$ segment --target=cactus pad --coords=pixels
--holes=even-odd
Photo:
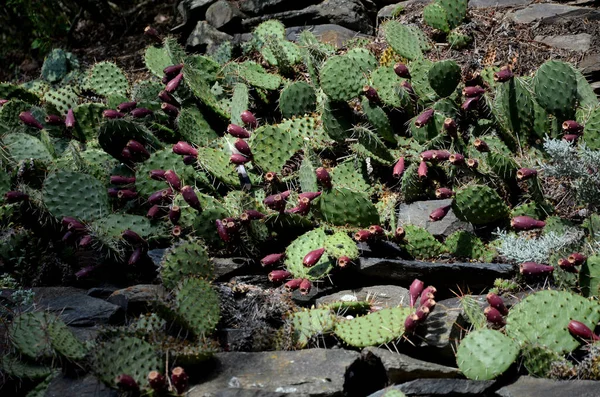
[[[305,114],[313,112],[316,108],[316,94],[314,88],[306,82],[300,81],[291,84],[284,88],[280,94],[279,105],[283,118],[290,118],[293,116],[301,116]]]
[[[204,247],[198,242],[189,241],[170,249],[164,257],[161,263],[160,275],[164,286],[170,289],[174,288],[181,279],[188,276],[196,276],[206,278],[212,278],[214,266],[207,253]]]
[[[358,347],[375,346],[391,342],[401,337],[404,332],[404,323],[406,318],[411,312],[410,308],[397,307],[395,308],[387,308],[356,318],[339,322],[335,328],[335,334],[350,346]]]
[[[423,228],[412,225],[403,225],[406,234],[401,245],[412,257],[422,259],[435,257],[446,251],[446,247],[434,238],[433,235]]]
[[[537,71],[533,80],[533,86],[537,101],[548,113],[552,114],[561,119],[569,118],[573,116],[577,99],[577,80],[573,68],[568,64],[564,62],[555,60],[551,60],[544,63]]]
[[[401,56],[410,60],[423,58],[423,53],[419,40],[410,28],[396,21],[392,20],[387,22],[383,26],[386,40],[391,47]]]
[[[254,158],[254,163],[266,172],[280,172],[287,161],[297,152],[303,148],[303,142],[300,136],[296,132],[286,131],[274,126],[266,126],[258,129],[252,135],[250,142]]]
[[[110,62],[99,62],[93,66],[88,76],[86,84],[89,89],[102,96],[108,96],[112,94],[117,94],[126,95],[129,88],[129,84],[122,70],[116,65]]]
[[[446,97],[451,95],[455,90],[461,80],[461,68],[455,61],[449,60],[444,60],[434,63],[433,65],[429,70],[428,77],[430,85],[440,97]]]
[[[458,347],[456,359],[459,368],[466,377],[473,380],[490,380],[495,378],[505,372],[517,358],[519,353],[519,346],[515,341],[496,330],[482,329],[471,332],[463,339]]]
[[[320,217],[326,221],[335,225],[350,225],[359,227],[372,225],[378,223],[379,217],[376,209],[369,198],[364,193],[356,192],[343,188],[336,188],[322,194],[319,200],[319,211]]]
[[[458,218],[476,225],[486,224],[506,218],[509,214],[509,210],[505,203],[495,190],[487,186],[481,185],[472,185],[461,189],[456,194],[453,204],[453,210]]]
[[[177,311],[188,327],[195,335],[201,336],[212,332],[219,321],[220,315],[219,296],[207,281],[197,278],[189,277],[182,280],[177,287],[175,294],[175,298],[177,307]]]
[[[345,56],[332,56],[324,64],[320,72],[321,82],[321,86],[326,95],[333,101],[347,101],[358,96],[367,82],[364,72],[360,69],[364,66],[355,59]]]
[[[293,329],[295,343],[295,347],[300,349],[306,347],[311,339],[317,336],[332,332],[336,319],[329,309],[314,309],[308,310],[304,309],[304,310],[292,314],[290,321],[292,325]]]

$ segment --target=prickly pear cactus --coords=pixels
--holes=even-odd
[[[177,312],[181,317],[187,326],[195,335],[200,336],[212,332],[219,321],[220,315],[219,298],[217,294],[208,282],[202,279],[189,277],[182,280],[176,288],[175,297]]]
[[[211,278],[213,274],[213,268],[214,266],[205,249],[199,241],[189,241],[170,249],[164,257],[161,263],[160,275],[164,286],[171,289],[175,287],[180,280],[184,277],[193,276],[207,278]]]
[[[404,332],[404,323],[406,318],[410,313],[410,309],[399,307],[387,308],[352,319],[338,322],[335,328],[335,334],[346,343],[351,346],[358,347],[375,346],[391,342],[401,337]]]
[[[486,224],[506,218],[509,213],[509,209],[505,203],[495,190],[487,186],[481,185],[471,185],[463,188],[456,192],[455,198],[453,202],[453,211],[459,219],[478,225]]]

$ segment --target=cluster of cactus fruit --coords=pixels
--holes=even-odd
[[[131,84],[120,69],[112,62],[100,62],[81,74],[72,55],[56,50],[45,62],[41,79],[21,85],[0,84],[1,193],[0,224],[36,217],[44,226],[61,234],[64,246],[101,258],[76,270],[75,277],[82,280],[103,275],[102,269],[120,263],[118,277],[153,268],[148,253],[152,248],[169,247],[157,274],[171,296],[157,303],[157,316],[139,318],[137,328],[103,343],[95,352],[94,367],[108,384],[128,389],[165,387],[161,355],[173,353],[180,362],[194,362],[211,355],[210,335],[220,321],[219,298],[211,286],[213,272],[211,256],[244,255],[259,260],[273,283],[306,295],[359,258],[358,243],[394,240],[408,258],[427,259],[447,254],[462,260],[491,261],[499,256],[487,230],[497,227],[521,234],[540,234],[562,227],[550,201],[545,198],[536,160],[542,156],[540,143],[545,137],[584,142],[592,149],[600,149],[600,108],[595,94],[580,72],[567,62],[546,61],[532,77],[518,77],[507,67],[489,66],[467,77],[454,60],[429,61],[430,39],[418,28],[390,20],[381,26],[389,48],[379,60],[368,48],[358,45],[338,51],[305,30],[296,43],[287,41],[282,23],[267,20],[254,31],[254,61],[229,58],[219,51],[212,56],[190,55],[171,37],[162,38],[150,27],[145,33],[154,40],[143,56],[151,78]],[[490,379],[505,371],[521,352],[528,365],[557,361],[580,345],[568,330],[582,334],[574,319],[591,328],[600,320],[597,304],[570,292],[544,291],[532,294],[508,312],[496,295],[488,295],[490,306],[484,314],[493,329],[472,309],[473,324],[480,326],[460,343],[457,358],[459,367],[468,378]],[[359,347],[387,343],[417,331],[435,305],[435,289],[417,280],[410,286],[410,306],[374,310],[358,301],[293,314],[290,319],[299,348],[315,335],[332,332],[349,345]],[[556,267],[546,263],[519,263],[524,280],[554,278],[589,297],[599,296],[600,258],[562,251]],[[396,204],[436,198],[452,200],[429,214],[430,222],[439,222],[451,212],[483,233],[457,231],[441,242],[424,228],[398,222]],[[466,15],[466,1],[437,0],[424,10],[424,22],[459,40],[457,29]],[[189,333],[185,340],[167,334],[162,321],[172,321]],[[185,377],[178,367],[171,372],[173,389],[180,393]],[[349,320],[336,317],[340,310],[355,310],[362,315]],[[17,320],[10,336],[16,340],[25,338]],[[10,373],[11,363],[5,358],[1,367]],[[582,240],[573,250],[589,250]]]

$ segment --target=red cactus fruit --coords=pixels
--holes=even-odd
[[[169,183],[172,188],[178,192],[181,188],[181,181],[177,174],[172,170],[167,170],[164,174],[165,179],[167,183]]]
[[[234,147],[243,155],[248,157],[252,157],[252,153],[250,147],[247,142],[239,138],[238,138],[234,144]]]
[[[93,266],[88,266],[81,269],[75,273],[75,275],[78,279],[87,277],[97,269],[98,269],[99,265],[91,265]]]
[[[67,243],[71,242],[75,237],[75,233],[71,231],[67,231],[63,236],[62,238],[62,242]]]
[[[177,367],[172,370],[171,377],[171,381],[173,386],[178,394],[183,394],[188,387],[189,383],[189,378],[182,367]]]
[[[431,108],[424,111],[416,117],[415,121],[414,123],[417,128],[421,128],[427,124],[433,119],[434,113],[434,109]]]
[[[450,189],[446,188],[437,188],[435,192],[436,198],[441,199],[445,199],[453,197],[455,193]]]
[[[578,138],[579,140],[579,135],[575,134],[567,134],[563,136],[563,140],[567,141],[568,142],[577,142]]]
[[[477,169],[479,164],[477,159],[476,159],[471,158],[467,160],[467,166],[472,169]]]
[[[419,321],[423,321],[426,319],[430,312],[429,308],[425,306],[420,306],[416,311],[415,313],[419,320]]]
[[[118,198],[118,193],[120,189],[118,188],[108,188],[107,191],[107,195],[110,197],[114,198]]]
[[[396,75],[402,78],[410,79],[411,77],[408,67],[403,63],[399,62],[394,65],[394,71]]]
[[[351,261],[351,259],[347,256],[340,256],[337,261],[337,265],[341,268],[346,268]]]
[[[417,172],[418,170],[418,177],[422,179],[424,179],[427,177],[427,173],[428,169],[427,165],[425,161],[421,161],[421,164],[420,162]]]
[[[363,242],[368,241],[374,236],[368,231],[370,230],[363,230],[365,229],[357,231],[354,235],[354,239],[359,242]]]
[[[183,231],[181,227],[182,226],[177,225],[173,227],[171,232],[172,236],[176,237],[180,237]]]
[[[447,215],[452,206],[451,205],[447,205],[436,209],[430,213],[429,218],[433,222],[441,220]]]
[[[144,252],[144,248],[140,246],[135,249],[129,258],[128,263],[130,265],[135,265],[139,263],[143,256]]]
[[[156,392],[159,393],[163,392],[167,387],[167,382],[166,377],[159,372],[157,371],[150,371],[147,378],[151,389]]]
[[[24,111],[19,114],[19,118],[25,125],[39,129],[43,129],[43,127],[41,123],[36,120],[34,116],[30,112]]]
[[[136,179],[135,177],[127,177],[119,175],[114,175],[110,176],[110,183],[114,185],[127,185],[135,183]]]
[[[183,163],[186,165],[193,165],[196,163],[197,159],[196,157],[189,155],[185,155],[183,158]]]
[[[299,198],[297,206],[292,208],[288,210],[286,210],[286,213],[292,214],[296,214],[304,216],[308,214],[310,210],[310,201],[308,198],[304,197],[303,198]]]
[[[368,230],[371,235],[375,237],[380,237],[385,235],[385,231],[381,226],[377,225],[371,225]]]
[[[166,171],[159,169],[155,169],[157,170],[151,170],[149,173],[150,178],[154,180],[161,181],[165,181],[165,175]]]
[[[137,104],[137,102],[133,101],[129,102],[124,102],[117,105],[117,109],[119,112],[126,113],[136,108]]]
[[[579,272],[574,263],[570,263],[567,258],[561,258],[558,260],[558,264],[561,269],[567,272],[573,273],[577,273]]]
[[[436,305],[436,301],[432,298],[429,298],[421,302],[421,306],[424,307],[428,308],[430,312],[434,309]]]
[[[170,221],[173,225],[177,225],[181,216],[181,209],[180,207],[176,205],[172,205],[169,211],[168,217]]]
[[[525,276],[534,275],[532,276],[539,275],[548,275],[552,273],[555,267],[547,265],[540,264],[533,262],[525,262],[520,265],[520,273]]]
[[[228,217],[223,219],[222,222],[227,232],[230,236],[235,234],[240,230],[241,226],[241,222],[237,219],[232,217]]]
[[[455,153],[451,155],[450,156],[448,160],[453,165],[460,165],[464,164],[465,160],[464,156],[462,154],[458,153]]]
[[[489,152],[490,150],[488,144],[484,141],[478,138],[474,140],[473,145],[475,146],[476,150],[483,153],[484,152]]]
[[[480,86],[470,86],[463,88],[462,92],[463,96],[470,98],[471,97],[478,97],[485,93],[485,89]]]
[[[260,264],[264,267],[271,266],[279,262],[285,257],[285,253],[276,253],[274,254],[270,254],[261,259]]]
[[[309,252],[304,256],[303,261],[303,265],[306,267],[311,267],[315,265],[321,258],[325,251],[325,248],[319,248]]]
[[[322,194],[321,192],[307,192],[303,193],[300,193],[299,196],[300,199],[305,198],[306,198],[310,201],[314,200]]]
[[[276,173],[274,172],[267,172],[264,178],[267,183],[273,183],[278,181],[278,178]]]
[[[79,246],[84,248],[88,246],[92,243],[93,240],[91,235],[85,235],[83,236],[82,236],[78,243]]]
[[[187,155],[195,157],[199,156],[198,155],[198,151],[189,144],[188,143],[183,141],[179,141],[178,143],[173,146],[173,153],[180,155]]]
[[[420,299],[422,301],[424,301],[431,298],[430,294],[434,297],[437,291],[437,289],[436,288],[432,286],[428,286],[422,291]]]
[[[380,102],[380,98],[378,94],[376,89],[373,87],[368,85],[364,85],[366,86],[363,86],[363,92],[366,98],[371,102],[375,103],[379,103]]]
[[[222,221],[223,220],[217,219],[215,222],[218,234],[221,239],[226,242],[229,242],[231,238],[230,237],[225,226]]]
[[[535,229],[538,228],[542,228],[545,226],[545,222],[538,220],[528,216],[517,216],[511,219],[511,227],[518,231]]]
[[[449,136],[454,137],[456,137],[458,128],[456,122],[451,118],[446,118],[443,124],[443,128]]]
[[[130,113],[132,117],[137,118],[143,118],[153,113],[150,109],[144,108],[135,108],[137,109],[133,109]]]
[[[227,128],[227,133],[237,138],[239,138],[246,139],[250,137],[250,133],[247,130],[240,126],[233,124],[229,124]]]
[[[76,121],[73,110],[72,108],[69,108],[65,119],[65,124],[66,128],[70,129],[74,127],[76,123]]]
[[[8,102],[10,101],[7,99],[0,99],[0,107],[1,107]]]
[[[148,151],[144,146],[144,145],[137,141],[133,140],[129,140],[126,146],[129,150],[131,154],[135,156],[139,156],[145,159],[146,159],[150,157],[150,153]]]
[[[433,154],[433,160],[436,161],[446,161],[450,159],[451,153],[446,150],[435,150]]]
[[[323,167],[320,167],[316,169],[316,177],[318,182],[323,186],[327,188],[331,188],[331,177],[328,171]]]
[[[600,340],[600,337],[594,334],[593,330],[591,330],[588,326],[581,322],[575,320],[571,320],[568,325],[568,330],[574,337],[578,337],[582,339],[596,341]]]
[[[312,285],[311,281],[307,279],[303,279],[300,284],[299,288],[301,295],[308,295],[312,287]]]
[[[393,168],[393,177],[396,178],[400,178],[404,172],[405,170],[405,162],[404,157],[400,157],[398,161],[396,163]]]
[[[161,108],[165,114],[174,118],[176,118],[177,117],[179,113],[179,109],[175,106],[169,103],[165,102],[161,103]]]
[[[262,219],[267,215],[255,210],[247,210],[245,211],[240,216],[240,220],[244,222]]]
[[[166,188],[168,189],[163,189],[155,192],[150,195],[148,199],[148,202],[153,205],[162,204],[166,202],[171,200],[173,196],[173,192],[171,188]]]
[[[582,131],[583,133],[584,126],[573,120],[567,120],[562,123],[562,127],[563,131],[567,134],[581,134]]]
[[[247,110],[245,110],[240,114],[240,118],[243,123],[250,128],[255,128],[258,126],[258,122],[256,118],[253,113]]]
[[[484,309],[484,313],[486,317],[487,321],[495,325],[501,326],[505,325],[505,320],[499,310],[491,306],[489,306]]]
[[[537,174],[537,170],[529,168],[520,168],[517,172],[517,179],[520,180],[527,180],[533,178],[538,175]]]
[[[79,223],[79,220],[73,217],[65,216],[61,219],[61,223],[64,227],[68,227],[70,223]]]
[[[508,66],[504,67],[499,71],[495,73],[494,73],[493,77],[494,81],[499,82],[505,82],[511,79],[514,75],[510,68]]]
[[[118,388],[123,391],[134,392],[140,391],[139,390],[139,386],[135,380],[131,376],[126,374],[123,374],[116,377],[115,382]]]
[[[577,266],[580,265],[581,265],[586,261],[587,257],[580,253],[571,253],[567,259],[569,262]]]
[[[406,319],[404,325],[405,329],[405,333],[414,333],[416,329],[420,322],[420,321],[419,317],[415,314],[414,313],[406,317]]]
[[[125,114],[113,109],[105,109],[102,114],[104,118],[112,119],[116,119],[125,117]]]
[[[129,229],[127,229],[123,231],[121,235],[124,240],[133,245],[145,244],[146,242],[139,234]]]
[[[429,150],[421,152],[419,156],[421,161],[430,161],[434,159],[435,150]]]
[[[170,76],[174,76],[178,74],[182,71],[184,65],[182,64],[178,64],[176,65],[171,65],[164,68],[163,71],[164,74]]]
[[[158,205],[153,205],[148,211],[146,215],[149,219],[156,219],[161,216],[162,208]]]
[[[45,117],[45,121],[47,124],[56,126],[64,124],[64,121],[60,116],[51,114],[52,115],[48,115]]]
[[[163,90],[158,94],[158,98],[163,102],[168,103],[174,106],[179,107],[180,105],[178,101],[169,93],[168,92]]]
[[[414,96],[415,94],[414,90],[410,82],[408,81],[402,81],[401,83],[401,87],[404,88],[409,95]]]
[[[424,284],[421,280],[415,279],[411,284],[409,288],[410,305],[411,309],[415,305],[417,300],[421,294],[424,288]]]
[[[181,193],[184,200],[189,206],[197,210],[198,211],[202,211],[202,209],[199,200],[193,187],[186,185],[181,188]]]
[[[508,314],[508,310],[504,303],[502,298],[496,294],[490,292],[486,295],[486,299],[489,305],[499,311],[502,315],[506,315]]]
[[[404,238],[406,233],[403,227],[398,226],[400,227],[397,227],[394,233],[394,238],[398,241],[402,241]]]
[[[286,289],[287,290],[291,292],[299,288],[301,283],[302,283],[303,279],[297,278],[298,279],[293,279],[286,282],[284,286]]]
[[[291,272],[284,270],[274,270],[269,273],[268,277],[269,281],[274,282],[281,282],[287,279],[291,276]]]
[[[144,30],[144,35],[150,38],[159,44],[162,44],[162,38],[156,29],[150,26],[147,26]]]
[[[122,200],[130,200],[134,199],[138,197],[138,193],[135,191],[128,189],[122,189],[117,192],[117,197]]]
[[[251,159],[241,154],[232,154],[230,157],[230,162],[237,165],[242,165],[247,163],[252,160]]]
[[[4,199],[6,203],[11,204],[25,201],[29,199],[29,196],[25,193],[17,191],[9,191],[4,194]]]
[[[467,98],[461,105],[461,109],[465,111],[469,111],[473,110],[478,107],[480,97],[470,97],[472,98]]]
[[[183,73],[179,73],[168,82],[165,87],[165,91],[169,93],[173,93],[178,87],[183,79]]]
[[[282,211],[285,209],[286,201],[291,191],[287,191],[280,193],[276,194],[266,197],[262,202],[269,208],[276,211]]]

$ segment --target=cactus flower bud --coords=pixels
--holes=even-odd
[[[501,326],[505,325],[505,321],[500,311],[495,308],[491,306],[489,306],[484,309],[484,313],[486,317],[487,321],[495,325]]]
[[[408,67],[403,63],[399,62],[394,65],[394,71],[398,77],[409,79],[411,78],[411,76]]]
[[[405,170],[405,162],[404,157],[400,157],[398,161],[396,163],[393,168],[393,177],[396,178],[400,178],[404,172]]]
[[[434,110],[435,109],[431,108],[424,111],[419,115],[416,118],[414,123],[417,128],[421,128],[427,124],[433,119],[434,114]]]
[[[278,253],[274,254],[270,254],[261,259],[261,263],[262,267],[271,266],[280,261],[285,257],[285,253]]]
[[[284,270],[275,270],[271,272],[270,272],[268,276],[269,281],[274,282],[281,282],[287,279],[291,276],[291,272]]]
[[[539,275],[548,275],[552,273],[555,267],[547,265],[540,264],[533,262],[525,262],[520,265],[520,273],[525,276],[534,275],[532,276]]]
[[[411,309],[416,303],[424,288],[424,284],[421,280],[415,279],[411,284],[409,288],[410,305]]]
[[[198,155],[198,151],[189,144],[188,143],[183,141],[179,141],[178,143],[173,146],[173,153],[180,155],[189,155],[195,157],[199,156]]]
[[[227,128],[227,133],[237,138],[239,138],[246,139],[250,137],[250,133],[242,127],[234,124],[229,124]]]
[[[436,209],[430,213],[429,218],[433,222],[441,220],[447,215],[452,206],[451,205],[447,205]]]
[[[511,225],[514,229],[519,231],[528,230],[539,228],[543,228],[545,226],[545,222],[537,220],[531,217],[527,216],[517,216],[511,219]]]
[[[240,118],[243,123],[250,128],[255,128],[258,126],[258,122],[256,118],[253,113],[247,110],[246,110],[241,113]]]
[[[325,248],[319,248],[314,250],[313,250],[306,254],[303,259],[303,265],[307,267],[311,267],[315,265],[321,258],[325,251]]]

